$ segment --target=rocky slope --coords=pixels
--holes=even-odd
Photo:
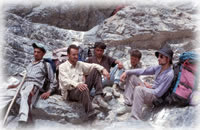
[[[4,56],[3,66],[4,70],[4,76],[16,75],[23,70],[33,57],[33,53],[31,44],[34,42],[40,42],[47,45],[48,51],[50,52],[55,49],[67,46],[72,43],[75,43],[83,47],[92,46],[95,41],[105,41],[108,47],[105,53],[112,57],[120,59],[124,64],[126,66],[130,57],[128,53],[131,49],[136,48],[141,49],[143,55],[142,60],[144,67],[157,64],[157,60],[154,55],[155,50],[165,43],[169,43],[172,47],[175,53],[174,60],[178,60],[178,55],[183,52],[194,49],[199,42],[195,39],[195,35],[198,30],[196,23],[198,14],[197,13],[197,9],[193,4],[185,3],[184,4],[174,5],[143,5],[137,4],[125,6],[124,8],[111,17],[109,17],[112,11],[111,8],[102,8],[91,6],[87,6],[76,8],[70,4],[65,4],[53,6],[39,5],[4,5],[5,25],[6,30],[4,35],[5,43],[3,52]],[[33,112],[35,119],[39,119],[52,120],[61,123],[83,123],[87,121],[79,103],[65,102],[60,101],[60,96],[55,95],[47,100],[39,100],[37,103]],[[182,120],[183,116],[182,115],[188,114],[185,120],[186,121],[195,123],[187,123],[188,126],[194,126],[197,124],[194,116],[198,107],[187,107],[182,109],[164,109],[156,115],[156,114],[147,122],[153,126],[167,125],[165,126],[183,126]],[[120,116],[116,115],[117,109],[123,106],[123,96],[117,99],[112,94],[112,88],[106,88],[107,99],[111,109],[110,111],[103,111],[97,116],[97,120],[93,121],[94,126],[99,126],[104,123],[108,129],[118,125],[121,127],[128,124],[129,116],[129,112]],[[144,80],[152,80],[153,76],[149,78],[143,77]],[[120,124],[116,122],[124,122]],[[108,126],[110,122],[112,125]],[[174,118],[170,118],[172,115]],[[158,121],[164,121],[161,123]]]

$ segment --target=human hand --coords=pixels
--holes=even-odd
[[[145,82],[144,81],[144,85],[148,88],[152,88],[152,87],[149,83]]]
[[[40,97],[43,99],[47,99],[50,95],[50,91],[43,93]]]
[[[120,81],[124,82],[127,76],[126,72],[122,73],[122,75],[120,77]]]
[[[122,69],[123,67],[123,65],[120,61],[118,64],[118,69]]]
[[[110,76],[109,72],[105,69],[103,69],[102,73],[105,79],[106,77],[109,81],[110,80]]]
[[[81,92],[85,90],[88,90],[87,84],[81,83],[77,85],[77,87]]]
[[[8,89],[15,88],[19,85],[19,83],[15,85],[10,85],[7,87]]]

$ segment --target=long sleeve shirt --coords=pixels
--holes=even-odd
[[[162,67],[160,65],[158,66],[149,67],[145,69],[138,69],[128,70],[126,71],[127,75],[133,75],[131,74],[138,75],[155,75],[155,80],[153,84],[152,89],[150,88],[146,88],[147,91],[153,94],[157,97],[161,97],[168,89],[170,86],[174,76],[174,72],[172,68],[170,67],[162,72],[161,71]]]
[[[116,63],[116,59],[113,58],[105,55],[103,55],[103,56],[100,62],[99,62],[95,56],[87,58],[89,59],[85,61],[88,63],[93,63],[98,64],[102,66],[103,66],[109,73],[112,66],[113,68],[116,64],[115,61]]]
[[[56,87],[54,83],[54,74],[52,69],[49,63],[47,62],[46,61],[47,68],[47,72],[46,72],[45,67],[44,61],[42,60],[38,61],[40,62],[34,63],[32,62],[26,67],[27,75],[25,82],[30,82],[28,83],[33,84],[37,86],[41,91],[43,88],[44,82],[46,78],[46,73],[49,75],[47,75],[47,76],[49,80],[50,85],[48,89],[49,89],[51,93],[54,91],[55,91]]]
[[[69,90],[76,88],[78,84],[83,83],[85,83],[85,76],[89,74],[92,70],[92,69],[96,68],[100,73],[104,68],[104,67],[100,65],[96,64],[92,63],[94,64],[87,63],[80,61],[77,62],[75,66],[73,66],[67,59],[67,61],[60,65],[59,68],[59,85],[61,89],[61,93],[64,99],[67,99],[68,91]]]

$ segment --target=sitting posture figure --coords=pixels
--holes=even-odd
[[[151,67],[149,67],[145,69],[138,69],[128,70],[123,73],[120,78],[123,82],[126,78],[127,85],[126,86],[128,90],[129,88],[129,94],[125,95],[125,104],[130,105],[132,105],[131,116],[136,119],[143,119],[142,113],[142,109],[144,105],[144,104],[151,105],[152,105],[153,100],[160,97],[167,91],[171,84],[174,74],[173,70],[171,66],[172,62],[173,52],[170,47],[170,46],[166,44],[165,46],[155,53],[155,54],[158,59],[159,65]],[[131,78],[131,80],[126,77],[131,77],[131,75],[155,75],[155,80],[152,86],[146,82],[144,83],[137,77],[135,76]]]
[[[32,45],[34,49],[34,59],[26,68],[26,75],[27,75],[19,93],[19,99],[21,99],[19,103],[20,104],[19,117],[19,125],[24,125],[28,123],[28,121],[31,121],[31,118],[28,118],[31,116],[31,112],[32,106],[35,102],[40,90],[43,92],[41,96],[42,99],[46,99],[47,98],[54,92],[56,88],[54,82],[54,76],[53,71],[49,63],[44,62],[43,57],[45,55],[46,51],[45,47],[43,44],[37,43],[33,43]],[[19,84],[20,83],[17,84],[8,86],[8,90],[5,95],[4,94],[3,100],[7,100],[6,102],[5,106],[9,103],[14,96],[16,92],[17,89],[16,88]],[[46,79],[47,78],[50,85],[46,92],[43,91],[43,86]]]
[[[103,101],[102,97],[101,97],[103,93],[102,90],[102,86],[101,73],[107,78],[109,79],[110,77],[109,73],[107,71],[103,66],[96,64],[91,64],[80,61],[78,61],[78,57],[79,49],[76,45],[70,45],[67,50],[68,56],[68,60],[60,65],[59,68],[59,85],[61,89],[61,93],[64,100],[76,101],[80,101],[83,105],[85,109],[85,111],[88,116],[89,117],[93,116],[97,114],[97,111],[95,111],[92,105],[90,97],[90,91],[94,86],[95,88],[95,96],[99,105],[105,108],[107,107],[107,103]]]
[[[102,78],[103,87],[108,86],[110,86],[115,85],[113,86],[114,90],[113,93],[115,97],[119,97],[121,95],[115,91],[116,86],[119,86],[120,78],[120,76],[123,72],[123,65],[120,61],[108,56],[104,55],[104,51],[106,48],[106,47],[105,43],[100,42],[96,42],[94,46],[94,56],[88,58],[88,60],[86,60],[86,62],[91,63],[95,63],[101,65],[106,68],[107,71],[110,72],[110,78],[109,80],[104,78]]]

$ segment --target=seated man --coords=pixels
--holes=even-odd
[[[72,101],[80,101],[83,105],[88,116],[89,117],[93,116],[97,114],[97,111],[95,111],[92,105],[89,92],[94,86],[96,90],[95,94],[96,94],[95,99],[99,104],[101,107],[106,108],[108,107],[106,102],[103,101],[102,97],[101,97],[103,93],[102,90],[102,86],[101,73],[107,78],[109,79],[110,77],[109,73],[107,71],[104,67],[97,64],[91,64],[80,61],[78,61],[78,57],[79,49],[76,45],[70,45],[67,50],[68,56],[68,60],[60,65],[59,68],[59,85],[61,89],[61,94],[64,100],[68,99]],[[85,78],[86,74],[88,76]]]
[[[151,67],[149,67],[145,69],[138,69],[128,70],[123,73],[120,78],[124,82],[125,78],[128,85],[130,81],[132,84],[125,86],[130,88],[129,90],[131,94],[127,95],[126,94],[127,100],[125,100],[125,104],[130,105],[132,105],[131,116],[136,119],[142,119],[142,109],[144,105],[144,104],[151,105],[152,105],[153,100],[157,98],[162,96],[168,89],[170,86],[174,76],[174,74],[173,70],[171,66],[172,62],[173,52],[170,47],[171,46],[165,45],[165,46],[155,53],[155,54],[158,59],[159,65]],[[143,83],[139,78],[135,76],[135,78],[131,80],[126,78],[132,75],[152,75],[155,74],[155,80],[153,86],[152,86],[147,83]]]
[[[116,73],[118,69],[122,69],[120,70],[122,71],[117,74],[121,75],[122,73],[123,64],[120,61],[108,56],[104,55],[104,50],[106,49],[106,45],[104,43],[100,42],[96,42],[94,46],[94,55],[93,57],[89,57],[87,61],[85,62],[91,63],[95,63],[101,65],[106,68],[107,71],[110,72],[110,79],[110,80],[105,79],[103,78],[102,80],[104,88],[106,86],[110,86],[114,84],[114,83],[119,84],[119,79],[114,78],[116,77]],[[112,71],[111,72],[110,71],[111,67],[114,67]]]
[[[47,92],[44,92],[41,96],[42,99],[45,99],[49,97],[51,93],[53,93],[54,92],[56,88],[54,84],[54,76],[53,71],[49,63],[46,63],[46,66],[43,60],[43,56],[45,55],[46,51],[46,50],[43,44],[35,43],[32,44],[32,45],[34,49],[34,61],[33,61],[26,67],[26,71],[27,75],[25,79],[25,81],[21,88],[20,93],[21,100],[20,101],[19,120],[19,125],[23,125],[27,124],[30,118],[29,117],[32,107],[32,106],[35,102],[37,97],[40,90],[43,90],[43,85],[46,78],[48,78],[49,79],[50,87],[49,87]],[[7,91],[3,98],[3,99],[11,101],[12,97],[13,98],[16,91],[16,87],[20,84],[18,82],[17,84],[8,86],[8,93]],[[5,106],[10,102],[6,102]]]
[[[132,50],[130,53],[130,63],[127,63],[127,66],[124,66],[125,70],[134,69],[141,68],[142,66],[142,62],[141,64],[140,60],[142,56],[142,53],[138,50]],[[126,82],[120,82],[119,86],[120,86],[121,89],[125,89],[125,93],[130,92],[128,91],[130,90],[126,89],[130,87],[126,87]],[[128,78],[131,79],[131,78],[132,77]],[[119,78],[120,80],[120,77]]]

